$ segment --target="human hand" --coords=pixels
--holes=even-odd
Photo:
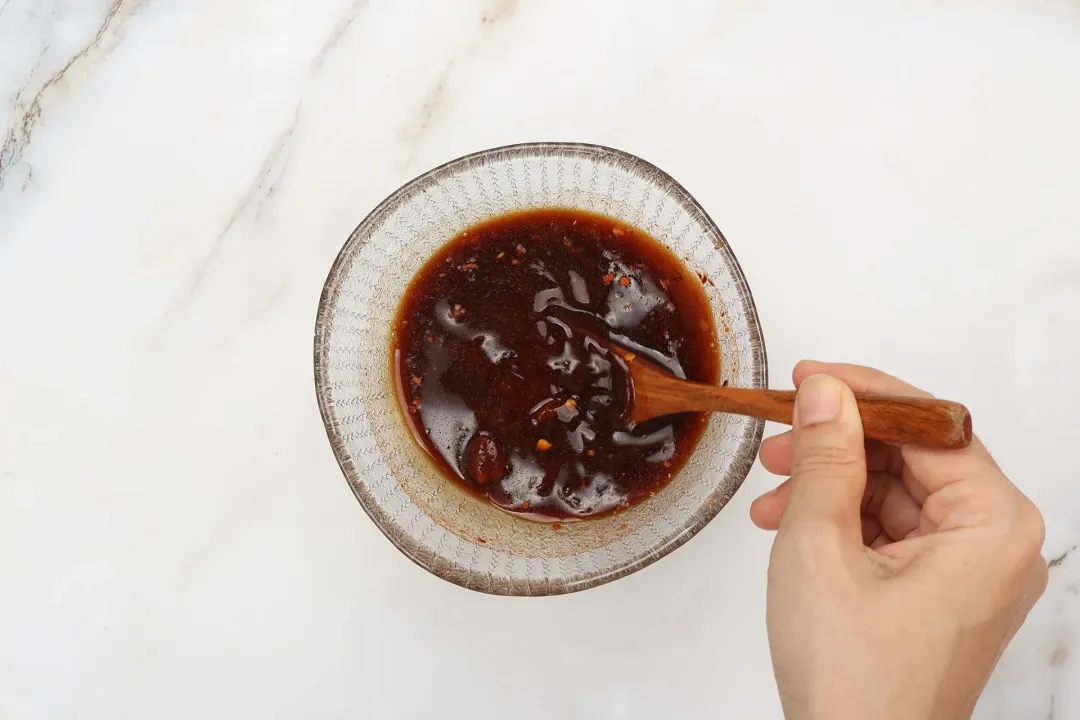
[[[852,391],[930,397],[926,393],[884,373],[865,367],[804,361],[792,373],[798,390],[793,431],[767,439],[760,449],[761,464],[774,474],[791,476],[775,490],[755,500],[749,512],[756,526],[777,531],[768,569],[767,624],[772,659],[785,715],[790,720],[816,719],[907,720],[968,718],[999,656],[1047,585],[1047,566],[1040,553],[1045,528],[1039,510],[1009,481],[977,438],[964,450],[933,450],[865,441]]]

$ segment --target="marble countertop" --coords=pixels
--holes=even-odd
[[[980,436],[1047,517],[1050,587],[1000,664],[976,712],[983,719],[1080,718],[1080,551],[1080,487],[1069,449],[1080,424],[1080,11],[1066,0],[628,2],[281,0],[191,3],[174,0],[0,0],[0,683],[0,718],[655,718],[780,718],[764,629],[765,572],[771,538],[749,524],[748,502],[774,481],[757,466],[729,506],[689,545],[631,577],[576,595],[533,600],[481,596],[432,577],[399,554],[364,515],[337,469],[314,402],[311,335],[322,280],[347,234],[385,195],[431,166],[480,148],[529,140],[574,140],[613,145],[647,158],[680,179],[717,221],[740,259],[760,309],[775,387],[788,386],[788,369],[803,356],[871,363],[971,406]]]

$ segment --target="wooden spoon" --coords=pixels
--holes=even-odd
[[[792,425],[795,391],[722,387],[678,379],[652,362],[632,353],[622,353],[630,374],[633,401],[630,420],[637,423],[659,416],[688,411],[705,412],[718,411],[749,416]],[[951,401],[928,398],[883,395],[859,392],[855,393],[866,437],[894,444],[909,444],[932,448],[963,448],[970,444],[972,436],[971,415],[964,405]]]

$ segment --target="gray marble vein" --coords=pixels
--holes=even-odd
[[[437,75],[425,94],[413,121],[402,130],[400,137],[408,151],[402,161],[402,165],[407,165],[411,160],[417,147],[441,120],[453,95],[452,89],[457,75],[463,73],[472,74],[470,64],[480,49],[492,39],[494,31],[510,23],[518,11],[520,0],[496,0],[481,11],[479,20],[482,32],[476,40],[468,44],[457,54],[450,56]]]
[[[1048,566],[1052,569],[1061,565],[1066,559],[1077,547],[1074,543],[1071,547],[1055,557],[1048,560]]]
[[[32,81],[30,77],[14,98],[12,118],[0,148],[0,188],[1,190],[12,167],[19,163],[38,126],[42,122],[43,105],[58,89],[61,83],[73,68],[92,60],[95,54],[108,55],[102,51],[104,38],[116,33],[125,20],[136,11],[143,0],[113,0],[91,40],[71,55],[63,65],[46,79],[36,91],[31,94],[30,89]],[[47,42],[42,48],[41,53],[31,72],[35,72],[49,46]]]
[[[505,22],[512,18],[517,11],[520,5],[520,0],[498,0],[490,7],[485,9],[481,14],[481,23],[486,26],[494,25]]]
[[[210,248],[193,272],[186,292],[171,309],[169,314],[176,311],[183,303],[197,294],[210,268],[219,255],[231,230],[239,220],[250,214],[254,220],[260,216],[264,205],[277,191],[288,165],[294,137],[300,120],[303,101],[299,101],[289,122],[269,146],[261,166],[254,179],[242,193],[222,228],[217,234]]]
[[[321,69],[326,58],[335,47],[339,44],[349,31],[355,21],[369,4],[370,0],[354,0],[348,12],[336,22],[326,40],[320,48],[311,65],[313,72]]]

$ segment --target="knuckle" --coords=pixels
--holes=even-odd
[[[1048,586],[1049,574],[1049,566],[1045,560],[1040,555],[1036,561],[1033,584],[1035,592],[1034,596],[1036,599],[1041,596]]]
[[[922,512],[938,526],[949,524],[965,525],[989,522],[998,513],[995,509],[993,499],[988,497],[973,483],[958,482],[946,485],[929,496],[923,505]]]
[[[1025,499],[1018,513],[1017,528],[1018,534],[1025,550],[1032,554],[1039,554],[1045,539],[1045,523],[1041,513],[1033,503]]]
[[[837,445],[822,444],[813,446],[805,450],[793,459],[792,476],[802,476],[828,474],[832,474],[840,472],[853,472],[859,469],[860,465],[857,459],[850,449]]]
[[[1048,573],[1047,564],[1041,553],[1043,543],[1045,536],[1045,525],[1041,514],[1031,502],[1024,497],[1015,509],[1010,523],[1005,531],[999,536],[1000,550],[998,557],[998,564],[1005,576],[1009,577],[1011,582],[1027,587],[1038,585],[1040,590],[1045,587],[1045,581],[1041,576]]]

